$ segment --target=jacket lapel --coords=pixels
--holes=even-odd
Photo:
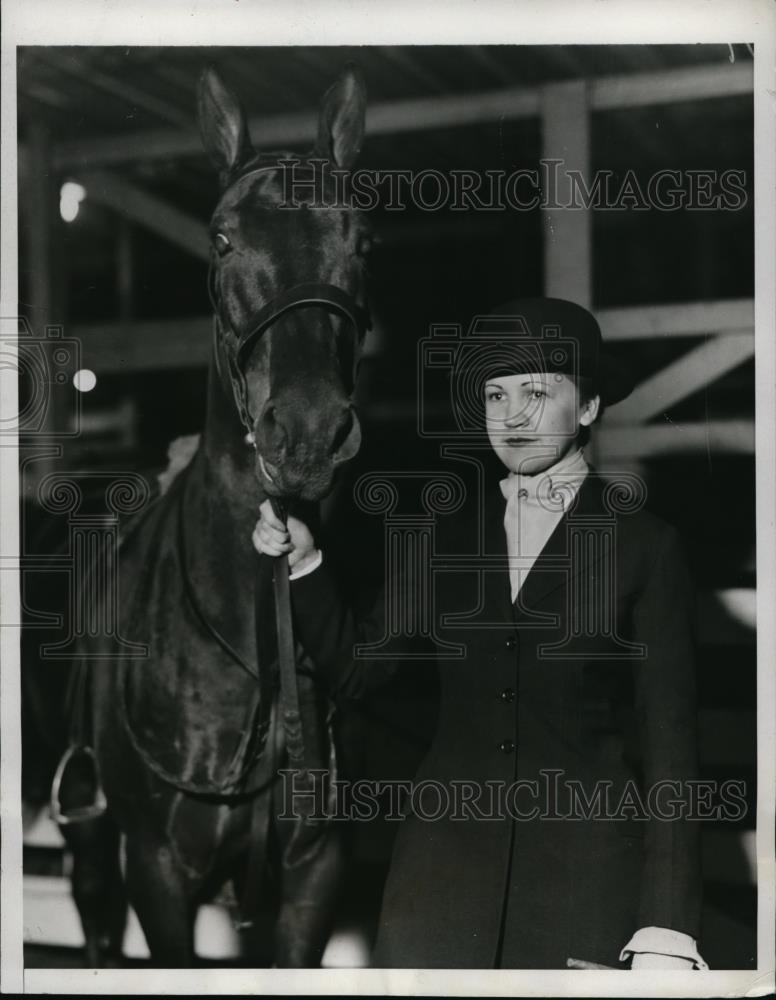
[[[482,542],[488,568],[484,573],[484,594],[485,608],[498,619],[513,625],[513,620],[507,544],[504,526],[505,501],[497,484],[495,488],[487,491],[483,507],[484,534]]]
[[[587,571],[601,558],[601,547],[597,545],[592,553],[589,544],[574,544],[581,536],[583,526],[600,528],[611,521],[611,514],[607,512],[603,502],[601,479],[592,468],[585,478],[573,502],[557,525],[527,576],[514,604],[514,615],[518,620],[540,605],[551,594],[560,588],[567,587],[571,579]]]
[[[481,504],[479,552],[483,555],[482,585],[480,611],[466,618],[477,618],[483,615],[487,620],[512,625],[531,618],[536,625],[547,616],[536,610],[552,594],[560,588],[567,587],[570,580],[587,571],[600,559],[600,545],[591,553],[589,545],[574,545],[574,533],[581,531],[583,523],[600,528],[612,520],[602,500],[602,481],[592,468],[585,478],[571,506],[561,519],[526,577],[516,602],[512,604],[507,544],[504,526],[505,502],[497,483],[488,483]],[[452,553],[458,550],[457,539],[453,537],[447,540]],[[454,585],[454,573],[449,585]]]

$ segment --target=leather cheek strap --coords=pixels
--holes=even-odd
[[[238,367],[243,370],[249,354],[256,339],[283,314],[292,309],[310,306],[318,306],[340,314],[350,322],[360,342],[370,325],[369,317],[367,311],[355,303],[351,296],[338,287],[324,283],[310,282],[295,285],[285,290],[264,306],[255,316],[251,330],[239,340],[236,359]]]
[[[248,409],[245,370],[250,353],[256,342],[279,317],[292,309],[317,306],[340,315],[347,320],[354,334],[353,353],[354,380],[359,359],[358,348],[371,324],[369,311],[358,305],[350,295],[337,287],[326,283],[308,282],[294,285],[280,293],[263,307],[254,317],[250,330],[240,338],[235,353],[226,350],[229,369],[229,376],[236,407],[242,422],[248,431],[252,431],[252,420]],[[208,290],[216,319],[214,336],[218,338],[218,327],[225,328],[220,316],[219,299],[215,282],[214,263],[211,259],[208,277]],[[218,344],[215,344],[216,361],[218,362]]]

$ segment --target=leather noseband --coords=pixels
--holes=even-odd
[[[221,300],[215,281],[214,262],[211,256],[208,278],[208,291],[214,314],[214,343],[216,362],[218,366],[218,338],[220,333],[229,362],[231,388],[239,415],[248,432],[253,432],[253,423],[248,405],[245,371],[251,353],[256,343],[270,326],[290,310],[314,306],[321,307],[347,320],[354,334],[353,353],[355,369],[358,346],[362,343],[367,330],[371,328],[371,320],[368,310],[358,304],[350,294],[337,286],[320,282],[306,282],[297,284],[282,291],[258,310],[249,323],[247,332],[239,337],[222,313]],[[270,165],[248,171],[236,180],[241,180],[253,173],[261,173],[281,169],[281,165]],[[229,332],[238,346],[232,351],[223,339],[223,332]]]

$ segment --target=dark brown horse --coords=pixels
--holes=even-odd
[[[119,948],[124,920],[123,881],[156,963],[177,968],[193,963],[193,921],[199,904],[230,879],[246,917],[249,958],[294,968],[319,964],[328,933],[342,863],[334,828],[312,818],[281,818],[279,769],[284,767],[283,726],[278,720],[271,589],[264,590],[250,538],[260,503],[269,495],[314,503],[329,492],[337,467],[357,453],[361,431],[351,402],[360,344],[366,327],[363,254],[367,246],[366,221],[336,198],[322,165],[350,169],[363,138],[365,93],[359,74],[349,66],[322,99],[316,148],[293,167],[297,207],[288,207],[290,168],[281,155],[254,152],[243,111],[213,68],[203,73],[199,93],[200,126],[207,151],[219,170],[221,194],[210,224],[211,253],[210,288],[216,314],[213,357],[208,376],[206,424],[194,458],[132,528],[121,547],[119,631],[124,638],[147,646],[148,656],[116,660],[116,650],[95,641],[83,647],[89,727],[108,808],[102,817],[63,828],[75,856],[74,892],[84,926],[90,965]],[[315,686],[312,667],[300,652],[298,678],[307,767],[330,768],[333,752],[327,703]],[[120,870],[118,844],[125,837],[125,879]],[[314,188],[329,207],[311,205]]]

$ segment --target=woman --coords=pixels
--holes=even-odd
[[[444,639],[461,643],[466,655],[456,658],[446,646],[438,656],[441,693],[437,734],[415,780],[417,793],[398,833],[384,895],[374,962],[378,967],[545,968],[603,966],[643,968],[706,968],[696,949],[700,903],[697,823],[687,819],[691,779],[696,775],[694,666],[691,632],[691,588],[675,530],[640,508],[638,483],[630,482],[630,498],[600,479],[588,466],[581,448],[602,408],[627,396],[632,383],[603,351],[599,327],[590,312],[563,299],[515,300],[493,312],[496,326],[461,350],[454,385],[478,398],[491,448],[509,475],[487,486],[474,525],[480,566],[459,568],[464,522],[439,533],[440,552],[459,555],[438,578],[435,617],[448,616]],[[274,556],[287,552],[293,574],[292,598],[300,641],[337,692],[355,696],[383,682],[393,665],[353,657],[354,644],[383,634],[383,600],[369,621],[358,622],[343,602],[307,527],[290,518],[288,533],[265,504],[252,539],[258,551]]]

